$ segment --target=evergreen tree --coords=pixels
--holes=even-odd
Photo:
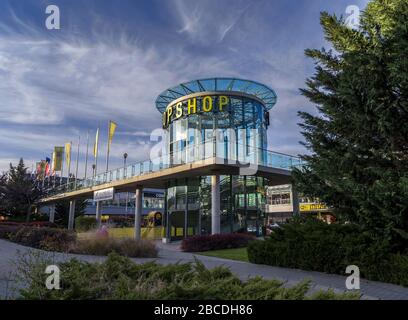
[[[343,19],[324,12],[321,16],[321,23],[326,38],[332,45],[332,50],[306,50],[306,55],[314,59],[316,63],[314,76],[307,80],[307,88],[300,90],[310,101],[317,105],[318,115],[303,112],[298,113],[303,120],[299,125],[305,138],[304,144],[311,154],[302,156],[307,162],[307,167],[293,172],[294,182],[299,190],[309,196],[318,197],[329,205],[333,206],[338,217],[359,224],[376,237],[390,241],[396,250],[407,248],[408,242],[408,0],[375,0],[370,2],[361,17],[359,29],[352,29],[346,26]]]
[[[64,227],[68,227],[69,213],[69,201],[64,200],[66,201],[61,201],[57,203],[56,202],[55,213],[55,218],[54,222],[58,225]],[[87,200],[76,200],[75,205],[75,210],[74,219],[85,214],[86,209],[87,205]]]
[[[25,167],[23,159],[20,159],[19,164],[14,167],[10,162],[10,168],[7,174],[1,179],[0,186],[1,207],[2,207],[6,214],[13,216],[22,216],[26,215],[26,220],[29,221],[32,210],[35,203],[42,195],[42,190],[38,187],[36,182],[27,171],[28,167]]]

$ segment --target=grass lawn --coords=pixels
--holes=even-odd
[[[217,257],[226,259],[237,260],[241,261],[248,262],[247,247],[241,248],[228,249],[216,250],[201,252],[197,253],[201,255]]]

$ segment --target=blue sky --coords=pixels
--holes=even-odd
[[[298,142],[302,139],[297,124],[299,120],[296,114],[298,110],[314,112],[314,107],[298,93],[306,78],[313,74],[313,62],[304,56],[304,49],[327,47],[319,23],[319,13],[324,10],[344,16],[347,5],[356,5],[364,10],[367,0],[256,0],[252,1],[230,0],[152,0],[146,1],[114,0],[51,0],[0,0],[0,171],[7,169],[9,161],[15,163],[20,157],[24,158],[28,166],[50,155],[54,146],[77,140],[79,135],[84,142],[88,129],[93,139],[97,125],[101,125],[100,162],[104,162],[107,123],[111,119],[119,124],[111,149],[110,167],[121,166],[123,152],[129,153],[128,163],[148,159],[151,145],[150,134],[152,130],[161,127],[161,117],[154,105],[157,95],[168,87],[193,79],[218,76],[231,76],[259,81],[275,89],[279,100],[271,112],[271,125],[268,133],[269,149],[290,154],[304,153],[303,147]],[[45,29],[45,9],[50,3],[60,7],[61,30]],[[85,147],[82,143],[80,155],[80,172],[83,171]]]

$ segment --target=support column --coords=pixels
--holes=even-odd
[[[141,229],[142,209],[142,187],[138,187],[136,190],[135,197],[135,222],[134,226],[135,230],[135,240],[140,240],[141,238]]]
[[[211,177],[211,200],[212,204],[211,209],[212,218],[211,222],[212,224],[211,233],[214,234],[218,234],[221,232],[220,227],[220,176],[218,175],[214,175],[212,176]]]
[[[69,230],[73,230],[74,228],[75,210],[75,208],[76,200],[70,200],[69,211],[68,229]]]
[[[98,230],[101,226],[101,203],[100,201],[96,201],[96,210],[95,214],[97,226]]]
[[[298,193],[296,189],[292,183],[291,190],[292,201],[293,209],[293,216],[298,216],[300,213],[299,204],[299,200]]]
[[[51,204],[50,206],[49,217],[49,222],[54,223],[55,219],[55,204]]]

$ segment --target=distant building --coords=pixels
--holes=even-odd
[[[116,193],[113,200],[106,201],[102,201],[101,208],[101,214],[105,216],[107,215],[124,216],[134,217],[135,209],[135,193],[127,192],[120,193]],[[144,189],[142,197],[142,206],[143,210],[142,214],[145,215],[153,211],[164,213],[164,190],[158,189]],[[96,215],[96,203],[92,200],[88,200],[89,204],[86,209],[86,215]]]
[[[294,201],[292,186],[291,184],[283,184],[285,185],[267,186],[266,189],[265,214],[266,214],[267,224],[279,223],[283,223],[285,222],[294,215]],[[334,217],[329,207],[319,201],[319,199],[312,199],[301,195],[298,195],[299,203],[299,213],[302,215],[314,215],[330,223],[333,221]]]

